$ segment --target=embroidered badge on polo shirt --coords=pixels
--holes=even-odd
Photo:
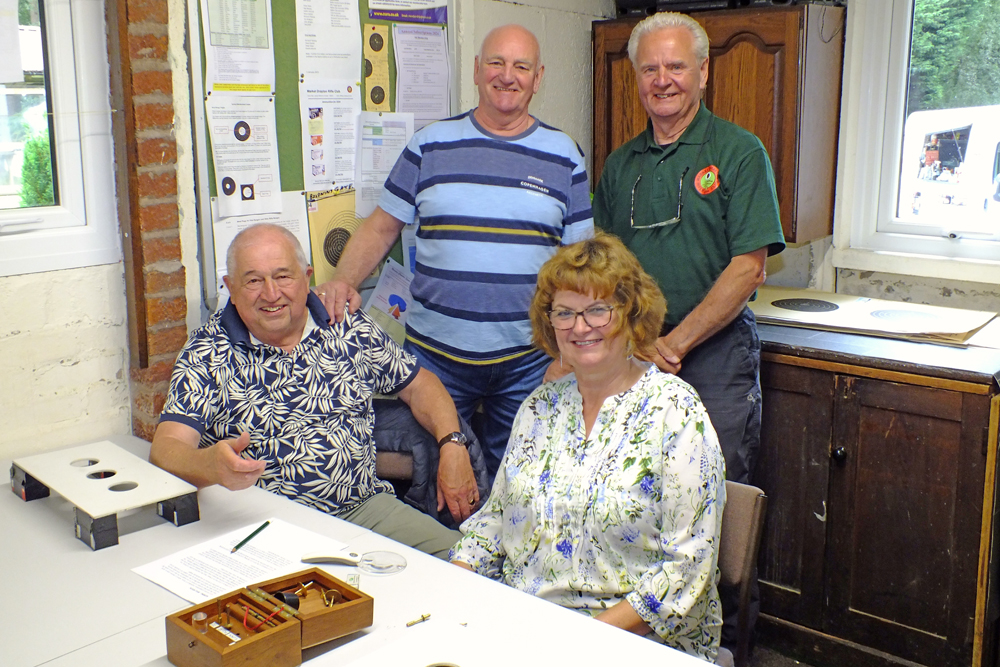
[[[694,180],[695,188],[700,195],[707,195],[719,187],[718,168],[714,165],[710,165],[697,173]]]

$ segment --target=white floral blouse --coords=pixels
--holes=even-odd
[[[665,644],[714,662],[721,634],[721,610],[717,589],[717,555],[725,497],[725,464],[716,436],[703,405],[689,384],[652,366],[629,391],[605,399],[589,438],[585,438],[581,397],[574,374],[536,388],[520,408],[488,503],[461,526],[465,537],[452,549],[451,559],[468,564],[480,573],[565,607],[595,615],[625,599]]]

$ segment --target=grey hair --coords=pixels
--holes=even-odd
[[[636,59],[641,37],[658,30],[668,28],[686,28],[691,34],[694,40],[694,50],[699,65],[709,57],[709,42],[707,34],[701,25],[694,19],[688,15],[674,12],[661,12],[648,17],[636,25],[630,36],[627,49],[629,58],[634,68],[639,68]]]
[[[308,268],[309,264],[301,244],[298,239],[291,231],[284,227],[273,223],[258,223],[241,230],[233,239],[227,251],[226,260],[227,275],[231,278],[236,278],[236,255],[238,251],[250,243],[250,237],[258,231],[269,230],[277,232],[284,236],[293,249],[295,257],[303,271]]]

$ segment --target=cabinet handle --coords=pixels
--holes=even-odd
[[[847,455],[847,451],[845,447],[836,447],[831,453],[831,457],[838,463],[842,463],[846,461]]]

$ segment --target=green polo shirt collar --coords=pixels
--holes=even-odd
[[[651,150],[666,150],[679,144],[699,145],[705,143],[708,139],[708,132],[711,125],[711,111],[710,113],[702,102],[694,119],[677,140],[665,146],[661,146],[656,143],[651,120],[647,120],[647,127],[640,141],[633,142],[632,150],[638,153],[644,153]]]

